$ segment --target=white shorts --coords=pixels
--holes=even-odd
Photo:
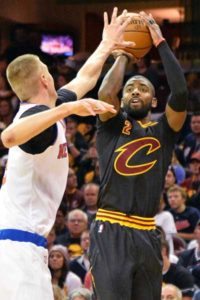
[[[0,300],[54,300],[51,282],[51,276],[50,272],[48,268],[48,253],[47,249],[35,245],[29,242],[18,242],[7,240],[0,240]]]

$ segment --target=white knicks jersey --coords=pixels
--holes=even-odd
[[[57,123],[57,138],[54,144],[46,149],[43,153],[33,155],[25,152],[16,145],[9,150],[7,168],[5,174],[5,182],[2,186],[0,192],[0,229],[19,229],[40,234],[40,235],[47,236],[53,225],[55,220],[57,210],[59,206],[63,196],[67,181],[68,169],[68,158],[67,145],[65,135],[65,124],[61,121]],[[23,112],[36,105],[30,104],[22,105],[14,120],[18,119]]]

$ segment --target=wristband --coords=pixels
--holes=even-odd
[[[165,42],[165,38],[161,37],[155,44],[154,42],[155,47],[158,47],[164,40]]]
[[[130,57],[125,53],[121,53],[117,55],[116,58],[120,57],[121,56],[125,56],[126,57],[128,61],[127,60],[128,64],[130,61]]]

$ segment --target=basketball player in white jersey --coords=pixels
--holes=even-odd
[[[8,162],[4,180],[0,193],[0,300],[53,300],[50,275],[47,265],[47,249],[45,248],[46,238],[52,226],[65,189],[68,171],[68,163],[67,142],[65,138],[65,127],[62,119],[72,114],[83,116],[115,111],[111,105],[92,99],[84,99],[80,101],[68,102],[80,98],[95,86],[103,65],[112,50],[119,46],[124,46],[128,45],[123,40],[123,33],[125,28],[130,20],[123,21],[123,15],[117,17],[117,9],[115,8],[109,25],[107,13],[104,14],[104,27],[102,41],[98,47],[78,73],[77,77],[56,93],[53,80],[46,66],[35,55],[22,55],[11,62],[7,69],[7,78],[13,90],[22,102],[13,123],[2,133],[2,140],[4,145],[9,148]]]

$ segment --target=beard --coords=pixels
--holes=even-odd
[[[148,114],[151,109],[151,103],[149,103],[147,104],[142,106],[142,107],[138,109],[130,108],[132,107],[128,104],[124,104],[123,108],[124,110],[128,115],[129,116],[133,118],[133,119],[140,120],[144,119]]]

